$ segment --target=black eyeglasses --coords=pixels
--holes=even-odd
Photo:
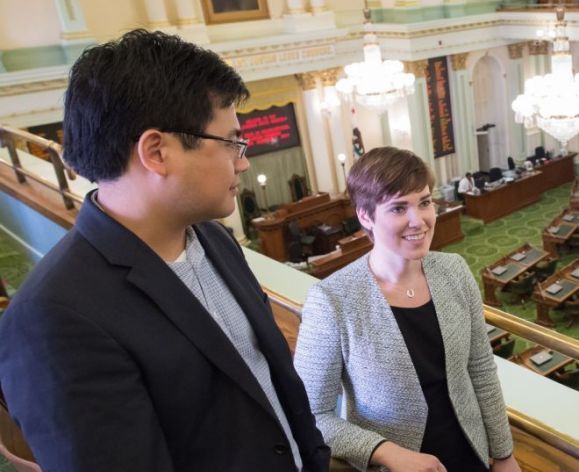
[[[166,132],[177,133],[191,136],[199,138],[220,141],[226,143],[230,149],[235,150],[238,159],[242,159],[244,156],[248,146],[248,141],[242,140],[235,140],[224,138],[222,137],[204,133],[194,132],[172,129],[162,129],[159,131]]]

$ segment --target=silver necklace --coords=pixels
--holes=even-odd
[[[414,298],[415,294],[415,293],[414,289],[410,288],[411,289],[407,289],[406,292],[407,297],[412,298]]]

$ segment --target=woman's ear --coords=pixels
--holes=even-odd
[[[360,208],[356,208],[356,213],[361,225],[369,232],[372,233],[373,223],[374,225],[373,220],[369,215],[365,209]]]
[[[166,148],[166,137],[161,131],[154,129],[149,129],[142,133],[136,146],[137,157],[143,167],[147,170],[161,176],[167,175],[166,158],[165,154]]]

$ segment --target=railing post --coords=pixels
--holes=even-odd
[[[7,147],[9,154],[14,170],[17,179],[19,183],[25,183],[26,179],[25,175],[19,171],[22,167],[14,141],[12,137],[9,133],[0,130],[0,145]]]
[[[69,210],[74,208],[74,202],[68,195],[70,191],[65,173],[65,168],[60,156],[57,150],[53,147],[55,143],[51,143],[48,147],[47,150],[54,168],[60,192],[64,202],[65,207]]]

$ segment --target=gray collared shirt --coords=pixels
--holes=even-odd
[[[298,471],[302,469],[302,462],[298,447],[272,381],[268,362],[260,350],[256,336],[242,309],[217,271],[206,256],[205,252],[194,231],[190,227],[187,232],[187,240],[186,249],[176,261],[167,263],[205,308],[217,323],[239,353],[260,385],[269,401],[289,441]]]

